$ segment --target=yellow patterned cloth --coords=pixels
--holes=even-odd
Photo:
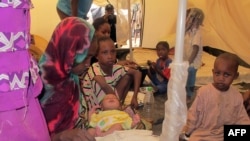
[[[121,124],[124,130],[126,130],[131,129],[132,119],[126,112],[118,110],[110,110],[108,111],[101,111],[98,113],[93,114],[91,117],[90,124],[89,122],[90,127],[98,127],[102,130],[100,131],[106,131],[113,125],[119,123]]]

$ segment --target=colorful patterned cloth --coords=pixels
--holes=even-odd
[[[53,33],[52,37],[43,55],[40,60],[39,64],[40,66],[42,79],[44,84],[44,94],[41,100],[42,107],[45,114],[46,119],[48,123],[49,130],[51,134],[60,132],[64,130],[73,128],[78,118],[78,115],[80,111],[80,95],[82,95],[80,91],[79,82],[78,76],[71,72],[72,68],[83,61],[86,58],[92,37],[93,37],[94,29],[92,26],[82,19],[74,17],[70,17],[65,19],[58,25]]]
[[[42,83],[38,71],[38,67],[36,61],[31,56],[28,51],[30,43],[30,12],[31,4],[30,0],[15,0],[11,1],[7,0],[0,0],[0,11],[1,15],[0,22],[0,89],[0,140],[3,141],[49,141],[50,139],[44,117],[37,97],[40,93],[42,88]]]

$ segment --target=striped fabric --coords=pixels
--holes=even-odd
[[[120,65],[113,65],[112,74],[112,76],[109,76],[104,73],[100,67],[101,66],[97,63],[94,63],[89,69],[82,83],[82,89],[84,93],[85,101],[86,99],[87,104],[83,101],[82,103],[85,108],[87,108],[91,109],[94,105],[98,105],[105,95],[105,93],[94,79],[95,76],[99,75],[103,76],[108,84],[115,90],[115,87],[117,83],[121,78],[121,77],[125,75],[128,69]]]

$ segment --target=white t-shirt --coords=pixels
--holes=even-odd
[[[195,69],[199,69],[197,68],[201,67],[202,63],[202,54],[203,50],[202,43],[201,32],[199,28],[197,29],[193,28],[195,29],[193,29],[189,31],[187,31],[186,35],[185,33],[184,44],[184,55],[183,57],[184,61],[188,61],[190,57],[193,50],[193,45],[198,45],[199,47],[198,53],[197,54],[194,60],[190,65],[191,67],[192,65]]]

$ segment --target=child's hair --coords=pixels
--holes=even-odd
[[[109,24],[107,20],[106,20],[102,17],[98,17],[100,18],[95,19],[92,25],[94,26],[95,30],[99,30],[100,26],[105,24],[105,23]]]
[[[159,45],[161,45],[167,49],[169,52],[169,45],[167,41],[161,41],[157,43],[156,47],[157,49]]]
[[[233,66],[234,67],[236,72],[238,71],[239,61],[239,59],[237,55],[230,53],[223,53],[219,55],[216,59],[217,61],[217,59],[221,59],[226,60],[232,62]]]
[[[201,9],[197,8],[191,8],[187,9],[187,11],[186,15],[188,16],[186,16],[187,18],[186,20],[188,21],[191,17],[192,19],[192,24],[196,23],[197,24],[196,27],[197,27],[203,24],[204,16],[205,18],[203,11]]]
[[[109,3],[109,4],[106,5],[105,8],[106,11],[110,10],[114,10],[114,6],[113,5]]]
[[[97,38],[97,42],[96,55],[97,56],[99,52],[100,48],[100,42],[107,41],[109,40],[113,42],[113,41],[110,37],[106,36],[101,37]]]

